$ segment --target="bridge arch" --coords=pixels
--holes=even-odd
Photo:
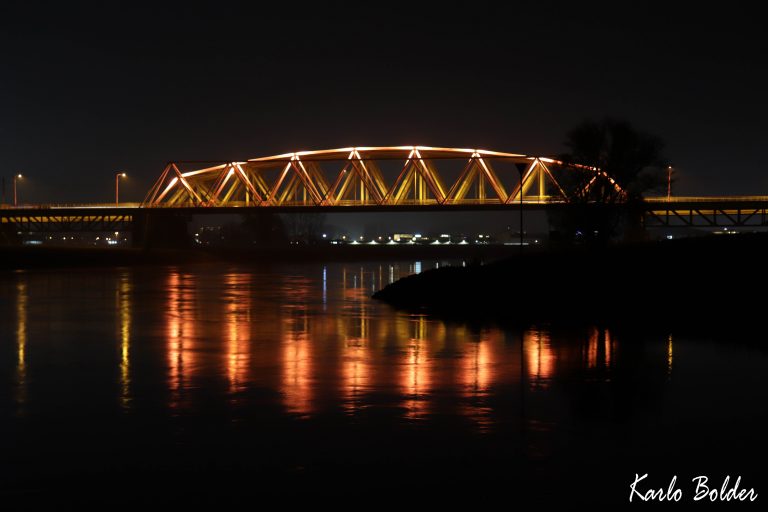
[[[526,203],[567,202],[569,195],[560,177],[565,173],[582,172],[587,179],[582,181],[584,187],[590,188],[603,177],[619,190],[618,185],[597,169],[578,165],[568,165],[555,159],[479,149],[449,148],[421,146],[390,146],[386,147],[351,147],[314,151],[303,151],[239,161],[221,162],[169,162],[145,198],[142,206],[207,206],[365,206],[503,204]]]

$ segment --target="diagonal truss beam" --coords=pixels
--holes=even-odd
[[[526,202],[567,201],[567,194],[549,167],[567,168],[569,172],[588,173],[587,190],[601,179],[607,179],[619,191],[619,185],[598,169],[582,166],[568,166],[555,160],[494,151],[416,146],[395,146],[391,147],[358,147],[319,151],[299,152],[238,162],[226,162],[182,172],[179,162],[168,163],[145,198],[144,206],[219,206],[236,205],[275,206],[296,205],[319,206],[360,205],[511,203],[519,201],[521,194]],[[465,164],[457,177],[444,186],[445,176],[440,170],[444,160],[464,160]],[[382,169],[385,162],[393,160],[403,162],[389,186]],[[516,167],[526,165],[521,177],[518,171],[499,173],[492,162],[511,163]],[[335,172],[328,173],[325,169],[336,161],[340,163]]]

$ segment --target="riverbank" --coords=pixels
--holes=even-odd
[[[768,284],[763,258],[768,252],[768,234],[718,236],[611,246],[600,250],[580,248],[523,254],[486,265],[440,268],[404,278],[375,293],[373,297],[403,309],[430,313],[459,321],[489,321],[508,324],[538,322],[566,323],[601,322],[607,324],[633,322],[640,327],[650,324],[687,324],[727,326],[732,323],[752,322],[763,317],[761,293]]]
[[[35,268],[55,268],[187,264],[227,262],[245,263],[254,262],[315,262],[384,261],[430,259],[464,260],[469,263],[480,261],[487,262],[505,258],[520,251],[518,246],[492,245],[413,245],[319,245],[285,246],[262,248],[201,248],[153,250],[127,248],[67,247],[0,247],[0,270],[17,270]]]

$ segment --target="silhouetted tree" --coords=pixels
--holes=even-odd
[[[576,164],[596,168],[600,172],[567,172],[563,184],[570,203],[565,209],[550,215],[550,223],[568,240],[582,239],[588,243],[604,243],[617,234],[623,224],[625,235],[636,236],[641,227],[643,194],[664,186],[666,161],[663,155],[664,142],[658,137],[635,129],[628,122],[607,118],[601,121],[585,121],[568,132],[565,145],[569,151],[559,158],[567,164]]]
[[[292,241],[296,241],[304,243],[312,243],[321,238],[322,232],[325,225],[325,214],[314,212],[298,212],[294,213],[284,214],[282,218],[288,236]]]
[[[286,231],[286,227],[280,215],[272,212],[264,211],[257,211],[259,212],[243,215],[243,220],[241,226],[245,239],[247,239],[249,245],[266,246],[280,245],[286,243],[288,238]]]

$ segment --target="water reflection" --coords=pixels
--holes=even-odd
[[[310,338],[308,328],[309,319],[305,313],[298,318],[286,317],[282,324],[283,331],[282,346],[282,369],[283,373],[282,386],[282,393],[284,398],[285,406],[288,411],[302,415],[309,415],[312,411],[312,379],[311,374],[313,367],[310,350]]]
[[[222,322],[224,329],[223,337],[226,344],[226,372],[229,384],[229,392],[236,393],[242,391],[247,383],[250,360],[251,288],[252,275],[245,273],[229,273],[224,276],[223,288],[224,302],[224,322]]]
[[[191,376],[197,366],[196,355],[192,346],[197,328],[197,320],[195,316],[195,292],[196,280],[195,276],[181,273],[176,269],[171,269],[167,275],[166,287],[167,292],[166,329],[167,362],[168,368],[168,384],[170,395],[169,404],[171,408],[177,408],[183,405],[186,388],[190,386]]]
[[[322,302],[324,312],[327,308],[327,266],[323,266],[322,273]]]
[[[167,343],[172,407],[179,404],[185,389],[191,389],[191,367],[203,364],[195,359],[203,355],[192,349],[200,335],[207,339],[206,351],[221,352],[229,393],[237,394],[255,381],[269,385],[269,369],[276,357],[280,375],[276,382],[285,410],[300,417],[309,417],[326,407],[339,407],[349,414],[356,414],[369,405],[375,395],[396,390],[404,419],[423,420],[433,412],[436,393],[459,390],[460,402],[453,403],[454,412],[466,416],[483,429],[489,427],[491,410],[486,400],[493,388],[521,379],[520,368],[525,370],[527,387],[531,390],[547,390],[558,369],[560,357],[566,365],[582,360],[585,369],[609,368],[614,358],[615,341],[609,330],[593,328],[584,336],[582,357],[572,358],[575,347],[554,347],[549,330],[537,326],[522,333],[522,353],[512,349],[499,329],[468,330],[467,326],[446,324],[426,316],[395,313],[370,299],[370,288],[400,277],[402,265],[321,267],[313,280],[312,275],[290,274],[275,282],[272,277],[243,271],[225,273],[212,291],[195,277],[172,270],[167,277],[168,307]],[[221,326],[220,334],[205,335],[206,323]],[[195,316],[197,300],[206,317]],[[405,267],[409,272],[419,269],[415,264]],[[208,302],[221,304],[220,309],[209,307]],[[224,341],[220,347],[216,345],[217,338]]]
[[[580,329],[537,326],[517,331],[444,322],[429,316],[401,312],[370,299],[370,289],[408,274],[410,263],[353,265],[137,267],[129,270],[90,269],[77,272],[33,271],[0,277],[0,383],[0,422],[8,431],[0,460],[3,475],[30,467],[81,464],[87,477],[94,467],[115,467],[118,475],[143,472],[146,460],[157,460],[164,473],[178,473],[181,482],[190,468],[243,468],[243,478],[284,467],[291,481],[297,467],[310,479],[325,471],[324,460],[349,461],[351,473],[391,459],[384,471],[404,467],[406,485],[425,470],[449,481],[478,481],[495,472],[505,483],[516,479],[515,466],[550,476],[598,466],[617,475],[616,460],[635,462],[637,453],[653,448],[653,460],[664,461],[665,450],[682,442],[689,437],[697,452],[705,444],[735,453],[759,445],[765,421],[753,423],[754,405],[765,402],[765,351],[733,341],[720,345],[665,333],[657,336],[597,327]],[[352,481],[346,471],[328,476],[343,493]],[[615,451],[635,443],[637,431],[651,436],[631,453]],[[30,470],[27,489],[37,485],[36,474]],[[725,373],[723,379],[711,379],[713,368]],[[675,364],[683,353],[686,365]],[[540,466],[547,456],[551,466]]]
[[[120,363],[120,402],[123,409],[130,409],[131,401],[130,341],[131,335],[131,285],[132,287],[131,275],[124,270],[119,277],[119,283],[116,292],[116,307],[119,317]]]
[[[364,395],[368,388],[370,377],[370,349],[367,338],[360,338],[348,337],[345,342],[341,365],[341,385],[343,392],[343,408],[350,413],[357,412],[361,406],[364,399]]]
[[[495,333],[492,333],[487,330],[483,330],[479,336],[474,336],[468,340],[468,348],[465,355],[461,358],[462,380],[468,395],[474,397],[480,396],[486,393],[492,383],[494,377],[493,372],[493,355],[491,346],[496,340],[491,339]]]
[[[403,390],[407,412],[406,416],[411,419],[417,419],[427,412],[429,403],[427,395],[430,389],[431,370],[426,351],[429,343],[427,339],[427,319],[422,315],[415,315],[410,318],[409,325],[410,335],[406,349],[406,357],[402,364],[403,368],[401,379],[401,386]]]
[[[509,377],[514,367],[514,352],[504,353],[504,336],[497,330],[483,329],[478,333],[465,332],[461,335],[466,341],[466,347],[459,362],[459,377],[463,391],[462,395],[465,404],[460,413],[473,420],[482,431],[488,429],[491,423],[490,418],[491,408],[488,404],[487,400],[493,387],[499,384],[504,377],[498,374],[495,368],[502,367]]]
[[[521,400],[533,391],[542,396],[551,390],[558,376],[570,372],[588,372],[591,380],[613,367],[620,344],[611,330],[592,327],[581,334],[555,335],[546,327],[533,327],[516,334],[493,328],[475,329],[422,315],[401,313],[370,299],[371,290],[434,263],[413,264],[330,265],[266,272],[237,267],[200,271],[180,268],[156,269],[146,278],[137,270],[117,272],[101,280],[113,279],[114,302],[106,301],[101,318],[114,318],[119,354],[119,403],[124,410],[133,409],[149,375],[136,371],[136,357],[154,356],[162,368],[170,410],[189,409],[223,391],[230,407],[247,405],[251,390],[268,390],[278,398],[281,409],[293,415],[306,418],[334,409],[356,416],[384,399],[407,421],[421,421],[443,414],[461,415],[482,429],[490,428],[494,420],[491,396],[504,388]],[[26,402],[27,376],[28,311],[33,301],[26,276],[15,278],[16,356],[16,399],[19,404]],[[671,376],[673,365],[673,340],[664,338],[666,375]],[[142,360],[139,365],[150,368],[158,365]],[[65,305],[60,317],[67,318]],[[134,348],[141,345],[140,356]]]
[[[281,387],[285,408],[290,412],[303,416],[309,415],[313,410],[313,377],[312,373],[314,369],[311,347],[313,338],[311,333],[310,318],[307,308],[311,290],[310,281],[302,277],[293,277],[284,281],[281,291],[283,295],[281,330],[282,368],[282,376]]]
[[[673,338],[671,334],[668,336],[667,347],[667,376],[670,380],[672,376],[673,362]]]
[[[524,335],[524,349],[529,386],[533,389],[545,389],[548,387],[553,374],[555,362],[555,357],[550,342],[549,333],[541,330],[539,327],[528,331]]]
[[[16,333],[17,357],[16,400],[20,407],[25,404],[27,397],[27,332],[28,287],[24,274],[19,274],[19,279],[16,285]]]
[[[610,331],[606,329],[599,329],[595,327],[590,330],[588,342],[585,348],[585,353],[584,358],[586,361],[586,366],[591,369],[600,367],[609,368],[611,365],[614,349],[614,343]]]
[[[368,308],[367,292],[364,288],[365,278],[365,271],[361,267],[359,282],[353,280],[351,288],[344,293],[345,302],[341,310],[342,314],[337,317],[336,326],[337,331],[343,341],[342,353],[340,359],[340,386],[343,399],[342,406],[347,413],[354,413],[358,411],[368,388],[370,377],[370,324],[371,320]],[[371,283],[375,282],[375,273],[372,273]]]

